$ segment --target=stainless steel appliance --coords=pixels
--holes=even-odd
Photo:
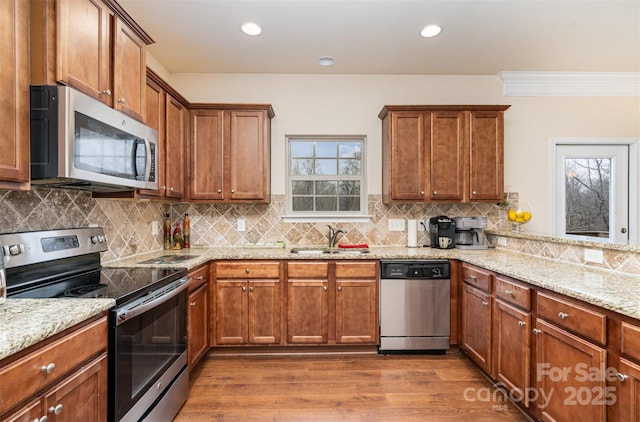
[[[433,248],[449,249],[455,247],[455,224],[454,220],[446,216],[443,215],[434,217],[429,219],[430,246]]]
[[[157,131],[104,104],[95,99],[67,86],[32,86],[30,126],[31,136],[31,174],[32,184],[101,191],[121,191],[135,188],[148,189],[158,189],[156,164],[158,160]]]
[[[100,262],[100,252],[107,250],[106,236],[101,228],[76,229],[0,234],[0,250],[6,263],[8,296],[12,298],[114,298],[117,305],[109,311],[108,390],[108,421],[172,420],[188,396],[187,341],[187,289],[189,280],[184,269],[120,268],[102,268]]]
[[[445,350],[449,348],[450,330],[450,262],[444,258],[433,260],[381,260],[380,300],[380,343],[379,350],[383,353],[388,351]]]
[[[6,279],[3,256],[0,253],[0,304],[4,303],[6,299]]]
[[[485,241],[484,230],[487,226],[487,217],[455,217],[455,247],[461,249],[487,249],[488,247]]]

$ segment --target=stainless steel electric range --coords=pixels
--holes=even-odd
[[[112,421],[171,420],[179,410],[188,395],[187,344],[187,289],[189,280],[186,269],[120,268],[105,268],[101,266],[100,253],[107,250],[107,240],[102,227],[0,234],[0,245],[6,269],[8,298],[114,298],[117,305],[109,310],[108,389],[108,419]]]

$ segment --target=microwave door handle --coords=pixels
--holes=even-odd
[[[146,163],[145,167],[144,182],[149,181],[151,173],[151,166],[153,161],[153,157],[151,157],[151,143],[148,138],[147,140],[145,137],[144,141],[145,143],[146,159],[145,163]]]

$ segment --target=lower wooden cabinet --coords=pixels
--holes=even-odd
[[[288,262],[287,267],[287,306],[286,310],[287,342],[291,344],[327,344],[329,337],[329,262],[322,262]]]
[[[192,371],[209,349],[209,265],[206,264],[188,273],[192,280],[189,288],[188,303],[188,337],[187,346],[189,370]]]
[[[618,372],[616,375],[618,379],[616,385],[610,391],[614,394],[613,398],[616,398],[616,405],[618,409],[618,420],[622,422],[640,422],[640,365],[625,358],[620,358],[618,366]]]
[[[480,290],[463,282],[462,295],[461,324],[461,347],[474,362],[484,370],[489,373],[491,372],[492,352],[492,303],[493,299],[490,293]]]

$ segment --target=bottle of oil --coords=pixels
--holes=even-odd
[[[174,244],[173,248],[174,250],[178,250],[182,248],[182,237],[181,233],[180,224],[179,222],[176,222],[175,227],[173,233],[173,240]]]
[[[166,212],[165,216],[164,227],[164,249],[167,250],[171,249],[171,229],[170,214]]]
[[[183,248],[190,248],[190,219],[188,213],[185,213],[185,215],[183,221]]]

